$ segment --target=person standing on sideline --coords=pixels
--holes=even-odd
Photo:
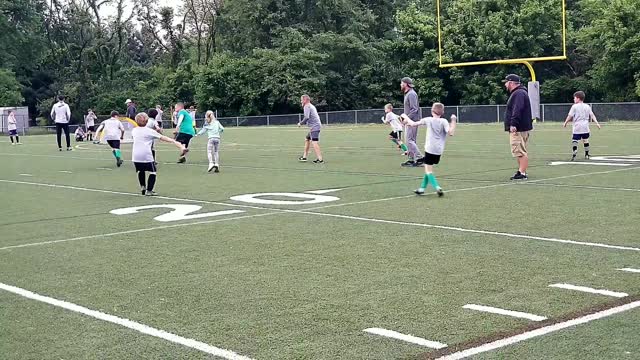
[[[563,126],[566,127],[569,122],[573,121],[572,144],[572,156],[571,161],[574,161],[577,155],[579,141],[582,140],[585,153],[585,159],[590,159],[590,145],[589,141],[590,135],[590,129],[589,124],[592,120],[600,130],[601,126],[598,122],[590,106],[584,103],[585,95],[584,91],[578,91],[574,93],[574,104],[571,108]]]
[[[302,162],[306,162],[311,144],[313,145],[313,148],[316,155],[316,160],[312,161],[317,164],[324,163],[319,143],[319,137],[321,129],[321,122],[316,107],[312,104],[309,96],[305,94],[301,96],[301,103],[304,113],[304,118],[297,124],[300,126],[306,123],[310,129],[310,130],[306,137],[303,154],[298,160]]]
[[[157,126],[161,128],[163,127],[162,122],[162,117],[164,112],[162,109],[161,105],[156,105],[157,116],[156,114],[155,119]]]
[[[86,140],[88,141],[92,141],[93,139],[93,134],[95,131],[95,120],[97,120],[97,116],[95,114],[92,110],[93,109],[88,109],[88,113],[85,117],[86,135]]]
[[[414,89],[413,79],[404,76],[401,81],[401,89],[404,94],[404,112],[411,121],[418,122],[420,119],[420,110],[418,96]],[[421,164],[419,160],[422,158],[422,154],[421,154],[417,144],[418,127],[406,127],[406,141],[408,148],[408,160],[404,163],[400,165],[404,166],[413,167],[418,166]]]
[[[56,130],[57,144],[60,152],[62,151],[61,138],[62,133],[64,130],[67,148],[67,152],[72,150],[70,144],[69,123],[71,118],[71,114],[69,106],[65,102],[65,97],[59,94],[57,103],[53,105],[51,112],[51,116],[54,121],[56,126]]]
[[[189,112],[184,109],[184,103],[180,102],[176,104],[175,108],[177,112],[177,119],[176,130],[174,130],[174,134],[177,134],[175,140],[184,145],[185,148],[188,148],[191,138],[196,134],[195,129],[193,125],[193,120]],[[186,153],[183,153],[179,158],[178,163],[186,163]]]
[[[136,105],[131,99],[127,99],[125,103],[127,107],[126,114],[126,115],[129,119],[134,120],[136,115],[137,115],[137,110]]]
[[[531,130],[533,130],[533,121],[530,100],[526,88],[521,84],[521,80],[519,76],[514,74],[508,74],[503,81],[505,87],[510,94],[506,107],[504,126],[505,131],[509,132],[510,136],[510,143],[512,156],[516,158],[519,166],[518,171],[509,179],[514,180],[528,180],[527,170],[529,159],[528,157],[527,146]]]
[[[12,146],[13,145],[21,145],[19,138],[17,127],[17,122],[14,111],[10,111],[8,117],[8,130]],[[16,142],[14,144],[14,137],[16,138]]]

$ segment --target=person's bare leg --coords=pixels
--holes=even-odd
[[[528,156],[522,156],[518,158],[519,168],[520,173],[525,174],[528,167]]]
[[[320,147],[317,141],[313,141],[313,148],[317,159],[322,161],[323,159]]]
[[[310,140],[305,140],[304,150],[303,154],[303,158],[307,159],[309,151],[310,147]]]

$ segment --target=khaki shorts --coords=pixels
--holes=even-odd
[[[510,133],[510,138],[511,152],[513,157],[523,157],[528,156],[527,151],[527,146],[529,138],[529,134],[528,130],[523,132]]]

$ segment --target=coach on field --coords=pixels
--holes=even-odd
[[[526,88],[521,84],[521,80],[519,76],[514,74],[509,74],[503,81],[510,94],[506,107],[505,118],[504,122],[505,130],[510,133],[510,143],[512,156],[516,158],[519,166],[518,170],[511,178],[511,180],[527,180],[528,178],[526,171],[528,167],[528,159],[527,146],[529,137],[529,133],[533,128],[533,124],[530,100]]]

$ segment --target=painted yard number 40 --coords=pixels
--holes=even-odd
[[[243,213],[246,211],[240,210],[226,210],[202,213],[195,213],[203,208],[199,205],[185,204],[159,204],[115,209],[109,212],[115,215],[126,215],[135,214],[143,210],[156,209],[171,209],[171,211],[155,217],[154,220],[162,222],[169,222],[198,219],[228,215]],[[248,203],[267,205],[298,205],[315,204],[340,200],[338,197],[316,194],[294,193],[260,193],[235,196],[230,199],[232,200]],[[293,198],[299,200],[277,200],[264,197]]]

